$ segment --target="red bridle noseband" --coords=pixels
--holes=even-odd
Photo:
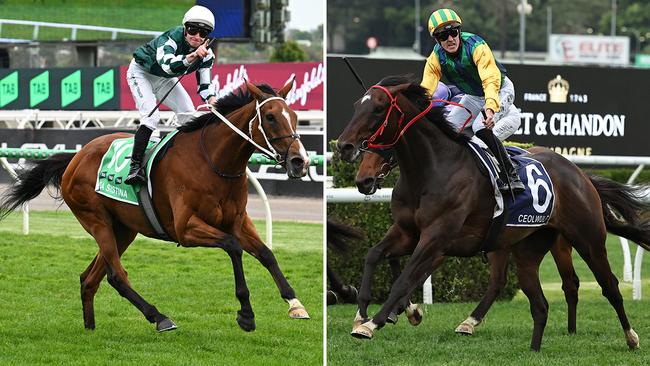
[[[393,147],[411,125],[418,121],[430,111],[435,103],[444,103],[464,108],[469,114],[469,116],[463,124],[458,134],[461,134],[468,122],[472,119],[473,115],[469,109],[461,104],[441,99],[433,99],[427,107],[402,127],[405,114],[401,109],[397,103],[397,95],[394,97],[386,87],[378,85],[374,85],[369,89],[379,89],[386,93],[390,100],[390,104],[385,118],[383,122],[379,127],[367,140],[362,142],[362,149],[384,149]],[[384,130],[388,124],[393,109],[396,109],[400,114],[398,121],[396,136],[392,142],[385,144],[374,143],[375,140],[383,134]]]

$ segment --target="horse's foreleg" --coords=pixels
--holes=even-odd
[[[424,281],[432,272],[431,259],[437,259],[442,257],[436,251],[435,245],[421,245],[421,242],[417,247],[406,266],[391,288],[390,295],[388,299],[382,306],[378,313],[371,319],[361,324],[357,324],[350,335],[360,338],[372,338],[374,331],[384,326],[390,313],[400,305],[400,302],[404,302],[416,287],[420,286]]]
[[[358,290],[354,286],[345,284],[339,274],[331,269],[329,263],[327,263],[327,278],[330,284],[330,292],[334,293],[336,300],[334,303],[338,302],[340,295],[340,300],[345,303],[357,303]],[[327,305],[330,305],[329,300]]]
[[[247,215],[241,229],[242,236],[240,238],[243,249],[255,257],[270,273],[279,290],[281,297],[288,303],[289,307],[288,313],[290,318],[299,319],[310,319],[309,315],[302,303],[297,298],[294,290],[289,283],[281,270],[277,261],[273,253],[260,239],[250,218]]]
[[[474,333],[474,328],[480,324],[506,283],[507,277],[508,259],[510,255],[510,250],[507,249],[489,253],[488,258],[490,266],[490,275],[488,288],[483,298],[467,319],[462,322],[455,330],[456,333],[471,335]]]
[[[560,235],[553,246],[552,245],[551,251],[562,280],[562,287],[567,305],[567,313],[568,317],[567,321],[568,327],[568,332],[572,334],[576,333],[576,317],[578,298],[579,280],[573,266],[572,259],[572,249],[569,243]]]
[[[235,294],[240,303],[241,308],[238,312],[237,321],[241,329],[252,332],[255,328],[254,314],[249,299],[250,294],[246,282],[243,268],[242,257],[243,251],[239,240],[235,237],[229,234],[223,232],[209,225],[196,216],[192,216],[187,221],[176,228],[179,235],[181,245],[185,247],[203,247],[222,248],[229,256],[232,263],[235,281]]]
[[[390,254],[394,259],[391,266],[394,276],[395,274],[397,279],[400,273],[397,258],[398,257],[409,253],[412,242],[411,239],[398,225],[393,224],[389,229],[383,239],[377,244],[369,249],[366,255],[361,285],[358,297],[358,310],[355,318],[353,327],[356,327],[368,319],[367,309],[371,298],[371,290],[374,272],[380,261]],[[396,307],[390,311],[398,311],[398,303]]]

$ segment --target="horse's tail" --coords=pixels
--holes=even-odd
[[[347,247],[346,242],[348,240],[360,240],[364,238],[364,235],[362,231],[353,227],[328,219],[327,222],[327,240],[329,248],[335,249],[341,251],[345,251]]]
[[[590,176],[590,180],[600,195],[607,231],[618,236],[624,237],[635,242],[645,249],[650,251],[650,200],[643,198],[650,192],[647,186],[628,186],[602,177],[594,176]]]
[[[6,217],[9,213],[22,204],[38,196],[47,185],[54,186],[58,191],[60,188],[62,177],[65,170],[75,154],[73,153],[61,153],[52,156],[46,159],[33,161],[34,165],[32,168],[23,172],[18,175],[18,181],[5,192],[0,200],[0,219]]]

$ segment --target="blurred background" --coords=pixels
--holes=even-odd
[[[0,0],[0,148],[77,149],[97,135],[117,131],[133,132],[139,123],[139,117],[125,79],[126,70],[136,48],[172,27],[179,26],[186,11],[195,4],[209,7],[215,16],[216,28],[210,36],[218,40],[212,45],[217,61],[212,70],[212,86],[220,97],[242,86],[245,78],[256,83],[267,83],[278,90],[294,76],[297,82],[287,99],[290,106],[298,113],[300,134],[309,154],[323,154],[323,90],[324,80],[323,57],[324,2],[320,0],[173,0],[130,1],[124,0]],[[321,220],[322,183],[324,179],[322,166],[312,166],[308,175],[301,181],[290,181],[279,167],[250,165],[254,175],[270,195],[314,198],[319,204],[310,210]],[[175,115],[164,104],[161,108],[162,134],[176,126]],[[196,106],[202,103],[196,92],[195,77],[185,77],[180,84],[188,91]],[[9,181],[9,175],[0,169],[0,183]],[[9,160],[16,168],[24,161]]]

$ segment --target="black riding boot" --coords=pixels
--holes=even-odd
[[[498,189],[501,191],[509,191],[508,182],[508,177],[509,179],[511,188],[516,192],[523,191],[525,190],[525,186],[521,181],[516,171],[510,158],[502,144],[496,137],[491,129],[485,128],[475,132],[476,136],[482,140],[488,147],[494,156],[500,161],[499,155],[502,155],[503,161],[502,174],[498,182]]]
[[[134,140],[133,151],[131,155],[131,161],[129,173],[124,182],[129,185],[141,185],[146,183],[146,178],[142,169],[143,157],[151,135],[153,131],[148,126],[140,125],[135,135]]]

